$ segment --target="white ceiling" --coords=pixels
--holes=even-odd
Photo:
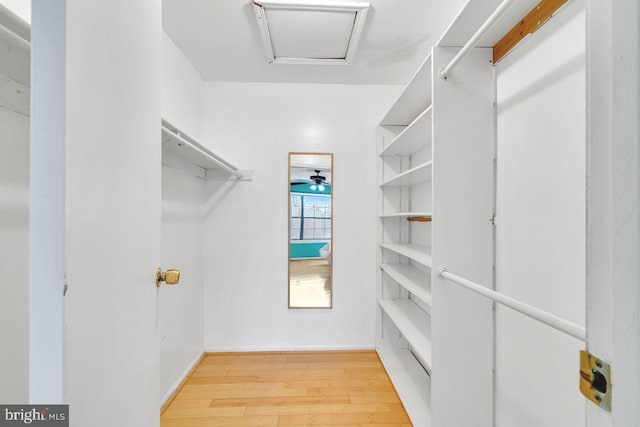
[[[248,0],[163,0],[163,23],[164,29],[185,54],[206,81],[229,82],[281,82],[304,83],[367,84],[406,84],[426,56],[435,36],[429,26],[429,6],[432,2],[425,0],[372,0],[355,59],[351,65],[297,65],[267,64],[253,8]]]

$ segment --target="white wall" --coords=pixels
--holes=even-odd
[[[28,23],[32,22],[31,21],[31,0],[1,0],[0,4],[6,7],[23,20]]]
[[[584,1],[573,0],[538,32],[526,40],[497,66],[498,126],[497,290],[582,325],[585,321],[585,29]],[[499,308],[497,314],[497,427],[573,427],[584,426],[584,399],[578,391],[578,351],[584,347],[580,342],[504,308]]]
[[[228,184],[209,182],[206,192],[207,216],[204,229],[205,329],[206,350],[256,350],[338,348],[374,348],[376,235],[375,199],[375,127],[384,112],[399,93],[399,87],[320,85],[207,83],[206,87],[205,128],[206,142],[212,150],[243,168],[254,170],[253,181]],[[289,151],[334,152],[334,308],[330,310],[288,310],[287,305],[287,217],[288,213],[287,155]]]
[[[0,284],[0,341],[3,349],[0,353],[0,402],[9,403],[23,403],[28,401],[29,334],[28,323],[29,199],[29,59],[30,49],[16,44],[12,39],[0,35],[0,105],[0,150],[3,154],[0,158],[0,222],[0,271],[5,279]],[[4,13],[0,7],[0,14]]]
[[[162,166],[162,268],[178,268],[181,272],[180,284],[176,286],[163,286],[160,290],[160,322],[161,344],[160,389],[163,404],[177,387],[193,363],[201,354],[204,348],[204,326],[202,272],[202,236],[204,181],[174,167]],[[162,114],[164,118],[194,138],[201,138],[204,100],[204,82],[169,37],[163,31],[162,104]]]
[[[201,77],[195,69],[165,31],[162,31],[162,117],[198,141],[203,135],[204,89],[204,83]]]
[[[160,291],[160,322],[161,346],[160,389],[163,403],[167,400],[182,380],[195,360],[199,358],[204,349],[203,283],[202,278],[203,261],[202,234],[204,181],[185,172],[168,166],[162,167],[162,268],[178,268],[181,273],[179,286],[163,286]]]

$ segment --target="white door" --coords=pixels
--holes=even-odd
[[[33,1],[33,148],[38,151],[51,150],[49,165],[42,155],[32,158],[32,177],[39,188],[62,184],[63,220],[38,232],[62,244],[64,272],[64,349],[63,400],[70,404],[71,426],[110,427],[114,426],[151,427],[159,425],[160,394],[158,385],[159,371],[158,297],[154,276],[160,260],[161,164],[160,137],[160,83],[161,3],[154,0],[87,2],[83,0]],[[32,297],[41,286],[44,293],[61,278],[57,276],[32,285]],[[51,388],[50,399],[56,399],[57,385]],[[32,377],[32,389],[39,389]],[[38,192],[42,199],[48,198],[44,192]],[[40,322],[40,327],[46,329],[46,322]]]

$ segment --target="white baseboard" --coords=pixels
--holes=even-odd
[[[163,397],[161,401],[161,407],[171,398],[181,384],[189,374],[194,367],[199,361],[205,352],[204,348],[198,352],[198,353],[192,361],[186,368],[184,371],[174,383]]]
[[[352,351],[375,350],[375,345],[366,345],[361,346],[343,346],[331,347],[327,346],[317,347],[206,347],[205,351],[210,353],[225,352],[265,352],[288,351],[292,352],[297,351]]]

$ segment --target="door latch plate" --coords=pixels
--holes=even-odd
[[[580,391],[584,396],[598,406],[611,413],[611,368],[610,364],[592,355],[586,351],[580,351]]]

